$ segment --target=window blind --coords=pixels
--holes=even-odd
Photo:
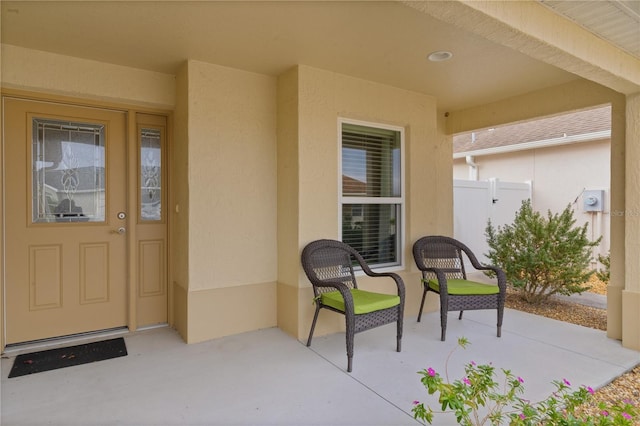
[[[401,144],[401,133],[396,130],[364,126],[348,123],[342,123],[342,239],[362,254],[369,265],[376,266],[386,266],[399,264],[399,245],[400,237],[399,226],[402,205],[401,190],[401,158],[400,154]]]

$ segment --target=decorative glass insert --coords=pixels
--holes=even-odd
[[[162,219],[162,171],[161,167],[162,161],[162,143],[160,129],[142,128],[140,133],[140,218],[144,221],[158,221]]]
[[[32,223],[61,222],[105,222],[105,132],[104,125],[34,118],[32,124]]]

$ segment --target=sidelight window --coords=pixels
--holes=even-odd
[[[140,131],[140,160],[139,169],[140,191],[140,219],[143,221],[160,221],[162,218],[162,189],[163,185],[162,174],[162,134],[159,129],[149,128],[142,128]]]

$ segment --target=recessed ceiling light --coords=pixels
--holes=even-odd
[[[445,61],[451,59],[453,55],[451,52],[447,51],[436,51],[429,54],[428,57],[429,60],[434,62],[438,62]]]

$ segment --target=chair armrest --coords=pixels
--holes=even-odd
[[[366,274],[371,277],[385,277],[392,278],[396,284],[398,296],[400,296],[402,301],[404,300],[405,292],[405,287],[403,279],[399,275],[395,273],[390,272],[382,273],[375,272],[368,268],[368,270],[362,269]]]
[[[369,266],[362,256],[357,251],[353,250],[352,254],[355,258],[359,264],[362,270],[367,276],[374,277],[388,277],[392,278],[395,282],[398,290],[398,294],[401,298],[402,303],[404,301],[405,289],[404,283],[401,277],[397,274],[388,272],[386,273],[382,273],[374,272]]]
[[[431,272],[435,274],[437,279],[441,294],[448,294],[448,288],[447,279],[444,271],[439,268],[427,268],[423,270],[423,281],[426,280],[426,272]],[[428,286],[428,282],[423,283]]]
[[[335,281],[324,281],[321,283],[312,284],[317,287],[333,288],[340,292],[343,298],[345,306],[345,310],[353,314],[354,310],[354,306],[353,297],[348,286],[341,282]]]
[[[506,287],[507,283],[506,279],[506,275],[502,269],[498,267],[490,265],[481,265],[475,268],[476,270],[483,271],[490,271],[496,275],[498,285],[501,293],[506,292]]]

